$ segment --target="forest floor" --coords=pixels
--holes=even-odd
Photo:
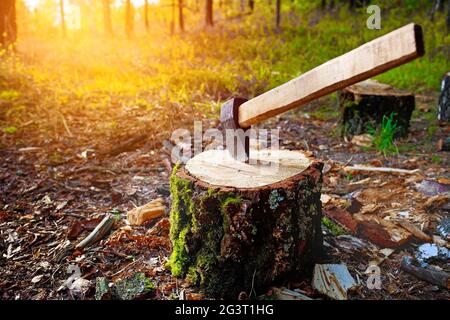
[[[0,290],[2,299],[93,299],[95,292],[95,285],[97,277],[104,277],[112,283],[142,271],[152,281],[156,289],[150,297],[160,299],[178,299],[183,289],[188,299],[205,298],[181,280],[172,277],[163,265],[170,255],[169,224],[167,215],[149,222],[143,226],[129,226],[125,221],[127,211],[162,196],[170,204],[168,179],[172,165],[164,148],[143,139],[123,150],[117,150],[116,140],[107,137],[94,139],[101,148],[89,145],[96,130],[93,115],[77,113],[78,123],[90,123],[90,128],[62,130],[52,143],[36,133],[31,122],[20,135],[2,137],[0,176],[1,208],[0,213],[1,253],[0,261],[1,273]],[[321,111],[333,104],[333,99],[326,98],[309,105],[301,111],[288,113],[270,122],[267,127],[281,127],[282,148],[309,150],[324,162],[323,213],[340,223],[342,227],[324,226],[326,255],[322,262],[346,263],[352,276],[361,281],[361,287],[351,295],[351,299],[450,299],[449,292],[415,278],[399,269],[403,255],[416,255],[418,246],[422,241],[403,230],[386,258],[382,256],[385,240],[368,237],[375,243],[366,242],[366,234],[356,234],[354,227],[355,215],[362,215],[366,218],[375,216],[393,221],[404,219],[430,235],[439,235],[436,225],[450,213],[439,197],[433,197],[420,187],[423,181],[432,181],[448,191],[450,178],[448,167],[450,154],[437,151],[436,142],[450,133],[449,126],[438,126],[431,137],[428,132],[429,122],[422,117],[413,119],[408,142],[414,146],[414,150],[386,158],[378,153],[345,141],[335,132],[339,125],[338,113],[323,119]],[[112,212],[117,218],[113,232],[97,243],[83,251],[72,251],[61,259],[61,253],[68,244],[80,241],[95,227],[107,212]],[[420,170],[418,174],[410,175],[368,172],[350,173],[342,168],[352,164],[364,164]],[[365,284],[368,275],[364,273],[370,263],[379,265],[381,269],[381,290],[369,290]],[[125,141],[133,137],[136,120],[147,113],[135,109],[132,118],[128,112],[120,120],[130,134]],[[70,265],[80,267],[84,290],[70,290],[63,284],[74,275]],[[284,283],[288,288],[300,290],[312,298],[323,298],[312,290],[309,278],[300,282]],[[430,111],[436,103],[436,96],[418,96],[418,106],[430,105]],[[117,113],[105,112],[94,116],[103,119],[117,119]],[[449,271],[448,263],[435,261],[443,269]],[[399,231],[388,229],[389,234],[395,239]],[[204,126],[217,124],[215,120],[204,121]],[[74,153],[74,143],[85,146]],[[338,217],[346,215],[351,217],[342,220]],[[76,131],[76,138],[70,137]]]
[[[283,31],[268,28],[264,19],[255,15],[243,24],[235,23],[196,35],[180,35],[137,39],[127,42],[122,39],[99,41],[74,35],[65,40],[24,37],[18,45],[18,55],[0,55],[0,299],[93,299],[100,277],[112,284],[142,271],[155,287],[147,297],[153,299],[205,298],[182,280],[174,278],[164,266],[171,251],[168,213],[141,226],[129,226],[126,220],[127,211],[162,196],[170,208],[169,178],[173,165],[163,144],[177,128],[192,128],[194,120],[203,121],[203,128],[215,127],[221,102],[231,96],[255,96],[377,36],[411,21],[411,12],[400,15],[392,9],[393,18],[384,20],[382,31],[370,31],[365,28],[366,17],[325,17],[315,14],[308,17],[288,14]],[[437,142],[450,135],[450,126],[436,121],[437,90],[442,75],[450,69],[448,35],[444,35],[444,22],[431,23],[422,15],[414,21],[424,23],[427,51],[426,57],[382,75],[379,80],[395,86],[408,89],[416,94],[416,106],[408,137],[397,141],[398,153],[385,157],[377,151],[354,140],[346,141],[339,134],[340,118],[334,94],[265,123],[265,128],[281,127],[282,148],[308,150],[325,163],[322,194],[326,253],[321,262],[345,263],[360,286],[349,298],[354,299],[450,299],[450,292],[414,278],[400,269],[401,258],[406,255],[415,256],[420,244],[434,242],[443,247],[449,247],[449,238],[438,226],[449,218],[448,195],[450,182],[449,153],[438,151]],[[108,212],[116,218],[113,230],[100,241],[84,250],[66,250],[88,235]],[[367,172],[351,172],[344,168],[353,164],[420,170],[414,174]],[[369,290],[366,285],[368,264],[377,264],[381,269],[381,290]],[[297,290],[313,298],[325,298],[312,290],[310,278],[279,284]],[[449,272],[448,262],[435,259],[427,262]],[[416,227],[412,233],[399,225],[400,220]],[[274,298],[273,290],[256,293],[266,299]]]

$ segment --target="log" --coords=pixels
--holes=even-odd
[[[246,292],[249,297],[252,292],[261,292],[273,284],[294,276],[310,275],[315,262],[322,252],[321,209],[320,195],[323,164],[302,152],[282,150],[267,152],[251,150],[250,161],[257,158],[264,160],[254,164],[246,164],[233,159],[223,150],[209,150],[191,159],[184,168],[177,165],[174,169],[170,180],[172,201],[170,216],[170,236],[173,248],[168,264],[174,276],[186,277],[191,284],[199,286],[204,293],[212,297],[236,299],[241,292]],[[279,165],[272,168],[266,161]]]
[[[450,122],[450,72],[446,74],[442,80],[441,85],[441,92],[439,100],[438,113],[438,119],[442,121],[445,121]]]
[[[450,289],[450,274],[445,272],[434,269],[416,266],[412,263],[412,258],[404,255],[401,265],[401,269],[413,275],[422,280],[445,289]]]
[[[399,129],[395,137],[405,136],[407,134],[412,113],[415,107],[415,98],[413,94],[406,91],[400,90],[373,80],[368,80],[346,88],[338,93],[339,103],[342,115],[342,135],[358,135],[369,132],[371,128],[374,129],[378,128],[381,124],[384,116],[388,117],[394,112],[394,121],[396,121]]]

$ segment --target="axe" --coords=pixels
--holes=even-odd
[[[333,59],[307,72],[296,78],[250,100],[239,98],[234,98],[224,103],[221,108],[220,120],[222,130],[230,129],[241,134],[235,134],[232,146],[227,143],[226,148],[235,159],[249,161],[249,137],[246,133],[251,126],[295,108],[308,103],[316,99],[384,72],[411,61],[425,54],[422,27],[416,24],[412,23],[365,44],[343,55]]]

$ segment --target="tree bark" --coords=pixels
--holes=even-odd
[[[144,19],[146,31],[149,32],[150,27],[149,24],[148,7],[149,7],[148,0],[145,0],[144,9]]]
[[[243,290],[250,296],[252,292],[261,293],[275,282],[309,275],[316,260],[322,254],[321,207],[320,197],[322,164],[310,158],[311,162],[304,170],[286,179],[267,185],[244,188],[212,184],[192,173],[189,164],[184,168],[175,167],[170,180],[172,201],[170,217],[171,225],[170,234],[173,250],[168,264],[174,276],[186,276],[191,285],[196,285],[209,296],[220,298],[236,299]],[[237,169],[232,175],[232,179],[239,181],[243,177]],[[198,169],[206,172],[208,166],[202,164]],[[251,184],[251,179],[240,181]],[[225,165],[224,170],[234,170]],[[224,172],[223,177],[229,175]]]
[[[441,92],[439,100],[438,113],[438,120],[450,122],[450,71],[449,73],[445,75],[441,83]]]
[[[60,9],[61,22],[62,36],[65,37],[66,35],[66,30],[65,15],[64,4],[64,0],[61,0],[59,1]]]
[[[184,32],[184,24],[183,7],[183,0],[178,0],[178,4],[179,22],[179,28],[181,32]]]
[[[213,18],[213,0],[206,0],[205,17],[205,22],[207,26],[212,26],[214,25]]]
[[[355,10],[355,0],[349,0],[349,11],[352,12]]]
[[[251,13],[252,11],[253,13],[255,4],[254,0],[248,0],[248,5]]]
[[[0,3],[0,46],[7,47],[15,43],[17,39],[17,34],[16,11],[16,7],[15,0],[1,0]]]
[[[133,7],[131,1],[132,0],[126,0],[125,20],[125,29],[127,38],[131,38],[133,34],[134,25],[133,16]]]
[[[103,0],[103,12],[104,28],[105,34],[110,35],[112,35],[113,32],[112,27],[111,15],[110,0]]]
[[[276,27],[278,28],[280,27],[281,19],[281,0],[276,0]]]
[[[412,113],[415,107],[415,98],[413,94],[405,91],[399,90],[387,85],[371,80],[367,80],[346,88],[338,93],[340,107],[342,112],[343,135],[357,135],[368,132],[371,128],[375,128],[379,127],[383,120],[384,116],[388,117],[393,113],[395,114],[393,118],[397,123],[399,130],[396,136],[403,136],[407,134]]]
[[[175,23],[176,7],[175,0],[172,0],[171,3],[171,9],[172,13],[171,16],[170,29],[170,33],[172,36],[175,32]]]

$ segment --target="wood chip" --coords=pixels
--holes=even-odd
[[[143,206],[135,208],[127,212],[127,218],[131,225],[142,225],[143,223],[152,219],[160,217],[166,213],[166,207],[162,198],[158,198]]]

